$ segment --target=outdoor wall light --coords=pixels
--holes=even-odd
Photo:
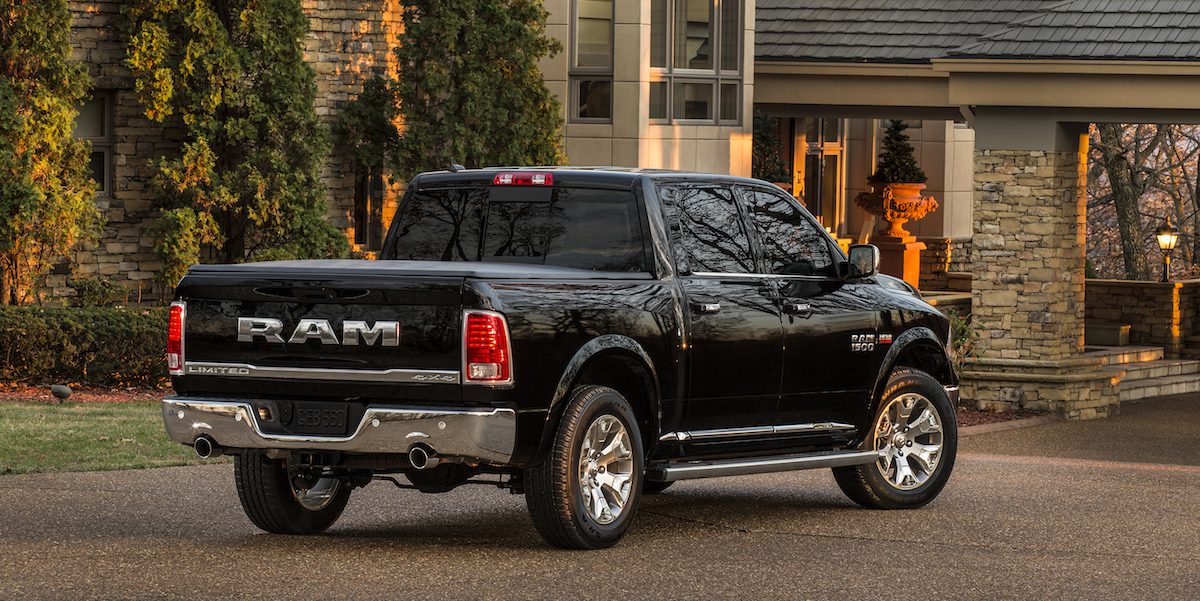
[[[1179,232],[1171,223],[1169,215],[1166,224],[1156,229],[1155,233],[1160,249],[1163,251],[1164,259],[1162,282],[1168,282],[1170,277],[1170,272],[1171,254],[1178,242],[1179,238]]]

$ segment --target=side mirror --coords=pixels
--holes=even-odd
[[[850,277],[868,277],[877,274],[880,260],[880,251],[876,246],[868,244],[857,244],[851,246],[849,250]]]

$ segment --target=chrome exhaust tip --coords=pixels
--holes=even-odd
[[[418,470],[423,470],[435,467],[440,464],[441,460],[433,449],[423,444],[418,444],[410,448],[408,455],[409,460],[412,467]]]
[[[206,435],[201,435],[195,439],[193,446],[197,456],[201,459],[207,459],[219,456],[223,454],[223,449],[210,437]]]

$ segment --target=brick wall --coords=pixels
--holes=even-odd
[[[1122,325],[1131,325],[1130,342],[1134,344],[1163,347],[1167,356],[1178,357],[1181,353],[1186,337],[1196,335],[1200,320],[1200,280],[1157,282],[1092,279],[1086,281],[1086,319],[1088,323],[1102,323]]]
[[[161,265],[153,250],[153,237],[149,230],[157,216],[151,184],[150,160],[177,150],[182,135],[146,119],[134,93],[132,77],[124,64],[128,24],[122,13],[123,0],[70,1],[73,16],[72,37],[73,56],[86,64],[93,79],[94,93],[111,98],[111,191],[95,199],[108,224],[97,241],[80,244],[69,265],[56,269],[47,282],[50,301],[74,296],[70,283],[71,278],[104,277],[130,288],[130,300],[163,298],[169,292],[154,280]],[[375,73],[396,76],[392,50],[401,31],[401,3],[397,0],[301,0],[303,9],[310,15],[311,30],[305,42],[306,55],[317,73],[316,111],[327,125],[335,123],[339,107],[360,92],[363,83]],[[353,240],[354,167],[336,147],[323,172],[331,221]],[[385,222],[389,221],[402,186],[391,185],[386,195]]]

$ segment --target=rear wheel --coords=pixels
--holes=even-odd
[[[576,388],[569,397],[549,455],[541,464],[525,471],[525,498],[534,526],[549,544],[563,548],[592,549],[608,547],[616,543],[630,527],[638,505],[644,467],[643,449],[635,415],[627,400],[617,391],[606,387],[589,385]]]
[[[833,469],[835,478],[843,492],[856,503],[870,508],[891,509],[915,508],[925,505],[938,495],[947,481],[953,468],[956,453],[957,431],[954,409],[943,387],[931,376],[918,370],[902,369],[892,374],[880,405],[868,443],[872,449],[880,452],[880,459],[870,464]]]
[[[256,526],[268,532],[279,534],[314,534],[324,531],[339,518],[347,503],[351,490],[350,485],[336,478],[318,475],[307,477],[291,477],[284,462],[270,459],[260,452],[249,452],[235,456],[235,480],[240,501],[247,516]]]

